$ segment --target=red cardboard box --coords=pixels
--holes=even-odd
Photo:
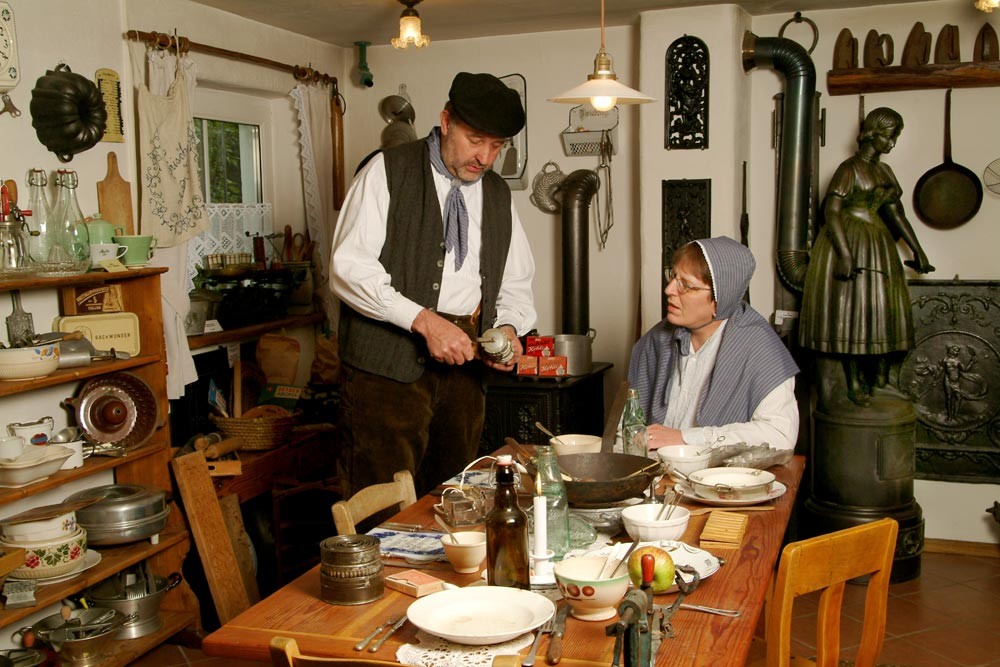
[[[517,371],[517,375],[533,376],[537,375],[538,371],[539,357],[527,356],[522,355],[518,362]]]
[[[524,354],[531,357],[551,357],[554,352],[554,337],[550,336],[526,336],[526,348]]]
[[[567,357],[563,356],[551,356],[547,357],[539,358],[538,367],[538,375],[544,377],[559,377],[566,376],[567,368]]]

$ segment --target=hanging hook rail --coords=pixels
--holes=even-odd
[[[170,34],[165,33],[128,30],[125,37],[132,41],[142,41],[155,48],[176,50],[179,44],[181,53],[192,52],[202,53],[270,67],[291,73],[296,80],[312,83],[316,82],[327,83],[333,85],[333,95],[338,97],[337,78],[317,71],[309,66],[292,65],[252,55],[195,42],[183,36],[176,37]]]

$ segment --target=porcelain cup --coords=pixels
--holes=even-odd
[[[19,436],[9,436],[0,438],[0,458],[5,459],[14,459],[21,455],[24,448],[24,439]]]
[[[478,572],[486,556],[486,536],[484,532],[468,531],[459,531],[442,537],[441,542],[447,558],[456,572],[461,573],[469,573]],[[452,542],[453,535],[457,543]]]
[[[111,259],[121,259],[126,253],[128,249],[126,246],[114,243],[91,243],[90,248],[91,264],[96,267],[101,261]]]
[[[11,423],[7,425],[7,431],[8,435],[22,437],[26,443],[34,445],[46,445],[51,436],[54,426],[54,421],[51,416],[47,416],[32,422],[16,423]]]
[[[121,244],[127,248],[123,258],[123,261],[126,266],[141,266],[147,264],[152,257],[154,249],[157,247],[157,241],[155,237],[150,235],[116,235],[113,239],[115,243]]]

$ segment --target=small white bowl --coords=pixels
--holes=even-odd
[[[678,540],[685,533],[690,517],[690,511],[682,506],[675,506],[669,519],[655,520],[664,506],[660,504],[653,504],[643,503],[624,508],[622,512],[622,518],[626,532],[634,541],[647,542],[663,540]]]
[[[579,434],[563,434],[558,436],[558,440],[552,437],[549,442],[553,447],[557,456],[575,454],[594,453],[600,453],[602,444],[602,436]]]
[[[58,539],[72,535],[79,529],[76,520],[75,511],[69,511],[50,518],[27,521],[21,521],[17,523],[9,523],[5,521],[0,521],[0,539],[8,542],[19,543]]]
[[[45,479],[59,470],[63,462],[73,455],[72,450],[59,445],[32,445],[25,448],[24,452],[18,458],[0,460],[0,487],[15,488],[22,487],[39,480]]]
[[[601,556],[582,556],[568,558],[555,564],[554,572],[559,590],[570,605],[574,618],[589,621],[599,621],[611,618],[617,614],[617,606],[627,591],[629,583],[629,575],[626,567],[619,568],[617,577],[600,580],[596,579],[608,559]]]
[[[60,356],[58,342],[49,344],[19,348],[0,349],[0,380],[17,380],[32,379],[44,377],[52,373],[57,369]]]
[[[445,535],[440,539],[446,556],[456,572],[461,573],[473,573],[478,572],[486,556],[486,536],[484,532],[472,531],[458,531],[453,534],[458,543],[453,543],[451,535]]]
[[[707,447],[698,447],[690,445],[671,445],[657,449],[657,455],[663,464],[687,476],[694,472],[708,467],[711,454]],[[699,450],[706,452],[698,455]]]

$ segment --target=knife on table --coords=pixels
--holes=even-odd
[[[404,612],[404,615],[390,627],[388,631],[373,644],[369,649],[370,652],[374,652],[378,651],[388,638],[398,630],[408,619],[407,615]]]
[[[569,607],[568,603],[563,603],[558,609],[556,613],[556,618],[551,633],[546,655],[546,660],[548,664],[554,665],[560,662],[562,655],[562,650],[563,638]]]

